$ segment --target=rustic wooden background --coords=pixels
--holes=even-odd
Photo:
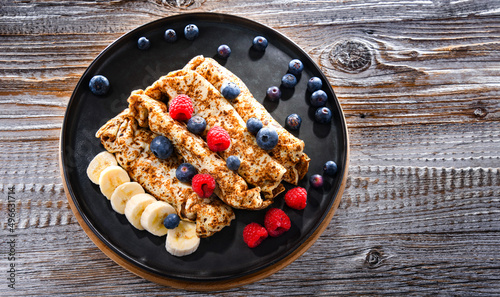
[[[66,105],[80,76],[101,50],[124,33],[149,21],[184,12],[210,12],[231,13],[264,23],[287,35],[310,54],[327,75],[343,107],[350,132],[351,150],[350,172],[343,200],[327,230],[303,256],[276,274],[250,285],[217,293],[222,296],[380,295],[384,294],[490,296],[500,292],[500,2],[495,0],[380,1],[376,0],[312,1],[208,1],[186,0],[168,1],[6,1],[0,2],[0,220],[1,227],[0,296],[54,296],[58,295],[95,296],[113,295],[128,296],[170,294],[181,296],[210,295],[163,287],[139,278],[111,261],[85,235],[69,208],[63,189],[58,166],[58,140]],[[16,290],[8,288],[7,202],[9,189],[13,184],[15,189],[17,223],[16,230]]]

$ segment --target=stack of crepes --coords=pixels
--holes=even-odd
[[[108,151],[115,154],[119,163],[129,174],[132,179],[139,183],[152,195],[171,204],[176,210],[181,218],[196,222],[198,237],[208,237],[229,225],[234,216],[232,208],[255,210],[267,208],[276,196],[284,190],[283,181],[296,185],[307,172],[310,159],[304,152],[304,142],[294,136],[281,126],[252,95],[241,79],[212,59],[197,55],[181,70],[174,71],[162,77],[144,91],[140,90],[134,91],[128,99],[129,107],[98,130],[96,135]],[[199,136],[188,131],[185,124],[172,119],[168,112],[168,101],[180,94],[189,96],[192,101],[195,114],[205,119],[207,124],[206,131]],[[182,161],[190,163],[201,173],[211,174],[216,182],[215,197],[202,199],[187,185],[175,179],[175,170]],[[279,133],[278,145],[268,152],[258,146],[254,135],[246,129],[246,121],[253,116],[260,119],[265,126],[271,126]],[[228,132],[231,138],[231,145],[227,150],[218,153],[211,151],[206,143],[207,130],[215,126],[220,126]],[[162,135],[170,139],[175,149],[175,155],[167,160],[158,160],[149,150],[149,142],[157,135]],[[228,101],[218,91],[225,81],[234,82],[242,91],[236,99]],[[242,162],[237,172],[227,169],[225,159],[232,155],[237,156]]]

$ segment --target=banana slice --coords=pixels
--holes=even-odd
[[[167,234],[168,230],[163,224],[164,219],[170,214],[176,213],[175,209],[168,203],[163,201],[157,201],[148,205],[145,209],[141,216],[140,222],[143,228],[153,234],[157,236],[162,236]]]
[[[152,195],[146,193],[134,195],[126,204],[124,213],[126,217],[131,224],[136,228],[140,230],[144,230],[144,229],[141,223],[141,217],[143,213],[147,206],[157,201]]]
[[[175,256],[183,256],[188,255],[196,251],[200,243],[200,238],[196,236],[196,226],[194,223],[185,221],[180,221],[179,225],[174,229],[169,229],[167,234],[166,243],[166,250],[171,254]]]
[[[110,166],[117,166],[117,162],[115,156],[107,151],[103,151],[95,156],[89,164],[87,170],[87,174],[89,179],[95,184],[99,184],[99,180],[101,172],[106,168]]]
[[[124,214],[126,204],[129,199],[135,195],[145,193],[145,192],[142,186],[136,182],[127,182],[122,184],[116,188],[111,196],[110,200],[112,208],[117,212],[121,214]]]
[[[119,166],[110,166],[104,169],[100,175],[99,182],[100,189],[102,193],[109,200],[115,189],[120,185],[126,182],[131,182],[127,172],[123,168]]]

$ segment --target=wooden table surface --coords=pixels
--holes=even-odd
[[[1,1],[0,6],[0,218],[2,243],[0,249],[0,296],[95,296],[212,295],[164,287],[140,278],[113,262],[96,247],[83,231],[71,211],[63,189],[58,162],[59,135],[67,102],[80,77],[91,62],[107,45],[131,29],[162,17],[189,12],[216,12],[233,14],[261,22],[288,36],[307,52],[320,66],[329,79],[344,110],[350,135],[351,157],[346,189],[338,210],[328,227],[312,247],[293,263],[269,277],[244,287],[212,293],[223,296],[381,295],[385,294],[489,296],[500,294],[500,3],[495,0],[376,1],[372,0],[328,1],[199,1],[195,0],[133,1]],[[15,267],[15,288],[8,287],[12,263]],[[11,233],[8,216],[15,214],[15,226]],[[14,209],[8,209],[9,199],[14,201]]]

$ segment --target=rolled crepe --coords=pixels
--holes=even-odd
[[[149,149],[150,142],[158,135],[146,129],[139,127],[136,121],[130,114],[130,110],[126,109],[99,129],[96,135],[101,141],[107,151],[114,153],[118,162],[128,173],[132,179],[142,185],[144,189],[156,198],[170,203],[176,210],[179,216],[184,219],[196,222],[196,233],[198,237],[208,237],[219,231],[230,223],[235,217],[233,210],[216,197],[201,198],[192,190],[191,186],[183,183],[175,178],[175,171],[182,162],[182,158],[174,152],[168,159],[158,159]]]
[[[143,90],[133,91],[133,93],[128,99],[130,112],[137,120],[139,125],[143,127],[149,127],[151,131],[162,135],[170,139],[175,148],[184,159],[195,167],[201,173],[206,173],[211,175],[215,180],[217,184],[215,192],[220,199],[230,206],[240,209],[261,209],[265,208],[271,204],[273,200],[262,200],[259,187],[249,189],[247,184],[242,177],[227,168],[226,163],[218,154],[210,150],[207,144],[201,137],[189,132],[185,126],[171,118],[167,111],[167,106],[162,102],[152,99],[144,94]]]
[[[265,197],[271,199],[285,189],[281,183],[286,169],[274,159],[264,150],[258,146],[255,136],[248,131],[245,122],[231,105],[220,93],[217,89],[198,73],[189,70],[185,71],[181,70],[162,77],[151,86],[146,89],[145,94],[156,100],[161,100],[164,95],[171,99],[181,94],[189,96],[193,104],[195,114],[205,119],[207,123],[206,131],[215,126],[220,126],[226,130],[230,136],[231,142],[229,148],[219,153],[225,160],[231,155],[239,157],[241,163],[238,172],[248,183],[260,188]]]
[[[245,122],[251,117],[255,117],[261,120],[265,126],[271,126],[275,128],[279,136],[279,140],[277,145],[271,152],[272,156],[282,165],[288,170],[284,176],[284,180],[296,185],[300,179],[304,177],[308,170],[310,158],[303,152],[304,148],[304,142],[293,135],[281,126],[253,96],[242,80],[226,68],[222,66],[213,59],[200,56],[196,56],[184,68],[184,70],[194,70],[206,79],[219,91],[224,82],[230,81],[236,84],[239,88],[241,92],[239,96],[230,102],[235,109]]]

